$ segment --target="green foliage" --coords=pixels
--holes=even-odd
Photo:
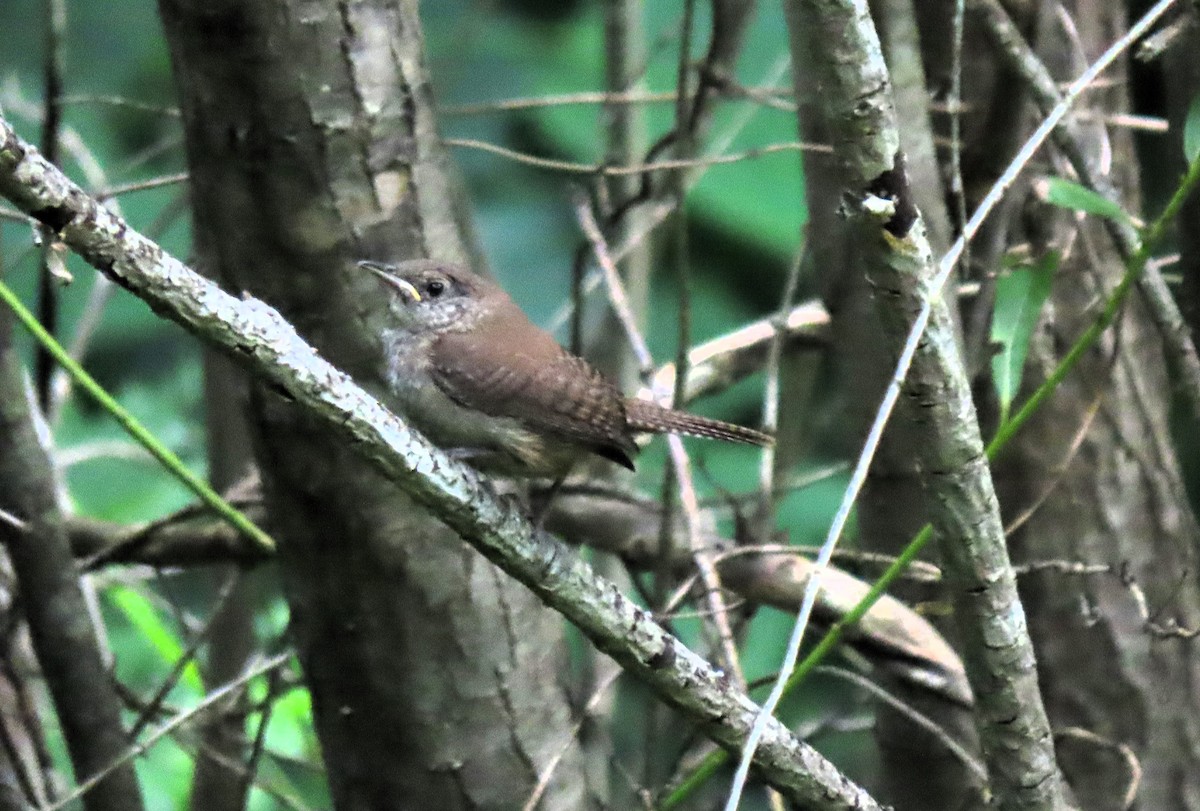
[[[1052,177],[1047,180],[1046,201],[1054,205],[1071,210],[1087,213],[1125,223],[1131,222],[1129,216],[1119,204],[1077,183],[1058,177]]]
[[[1189,106],[1184,128],[1183,136],[1184,158],[1190,164],[1200,153],[1200,95],[1198,95]]]
[[[107,591],[106,596],[124,615],[127,620],[158,654],[167,668],[175,668],[185,651],[181,638],[170,628],[148,598],[133,589],[125,586],[117,585]],[[189,690],[191,701],[200,698],[203,693],[203,686],[198,667],[191,660],[180,673],[179,684]]]
[[[992,360],[992,376],[1001,410],[1001,423],[1007,422],[1012,404],[1018,394],[1030,340],[1037,326],[1041,310],[1051,291],[1054,277],[1059,265],[1060,255],[1052,251],[1043,256],[1036,264],[1018,266],[1002,274],[996,281],[995,301],[990,340],[997,351]]]

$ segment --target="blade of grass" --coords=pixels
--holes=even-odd
[[[116,401],[45,329],[8,286],[0,281],[0,300],[9,307],[20,322],[59,365],[68,373],[78,386],[89,394],[106,411],[111,414],[126,432],[141,445],[186,487],[223,519],[267,551],[274,551],[275,544],[268,534],[224,499],[203,480],[189,469],[178,456],[165,446],[127,410]]]

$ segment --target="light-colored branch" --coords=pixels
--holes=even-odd
[[[696,346],[689,351],[689,371],[682,402],[688,402],[725,388],[749,374],[763,368],[772,341],[778,331],[773,317],[755,322]],[[783,322],[781,333],[785,341],[810,342],[815,345],[824,344],[830,321],[829,314],[819,301],[813,300],[791,307]],[[668,394],[674,390],[676,370],[673,362],[659,368],[648,386],[638,393],[639,397],[654,399]]]
[[[447,105],[437,108],[440,115],[456,117],[519,111],[571,105],[589,105],[622,106],[674,103],[677,97],[676,91],[655,92],[642,90],[623,91],[584,91],[572,93],[556,94],[455,105]],[[730,80],[721,80],[722,90],[731,90],[739,97],[749,99],[761,105],[786,112],[795,112],[795,104],[786,98],[791,94],[790,88],[767,86],[748,87],[736,85]]]
[[[649,372],[653,364],[653,358],[646,341],[639,328],[637,316],[633,309],[618,270],[594,215],[589,200],[581,195],[574,203],[579,224],[592,247],[595,258],[604,276],[605,284],[612,310],[623,329],[628,343],[642,372]]]
[[[1000,808],[1057,809],[1064,803],[1049,725],[1038,688],[1031,641],[1022,614],[966,375],[956,351],[950,316],[941,292],[965,243],[1066,109],[1065,102],[1041,125],[993,187],[939,267],[935,267],[899,149],[899,137],[887,70],[865,1],[844,0],[822,4],[786,3],[794,50],[813,56],[816,105],[837,147],[840,184],[868,278],[875,290],[892,349],[900,357],[818,561],[823,566],[833,549],[904,382],[919,414],[919,462],[929,494],[928,507],[953,592],[967,670],[978,697],[977,717],[993,791]],[[1073,100],[1113,57],[1110,51],[1077,80],[1067,98]],[[790,671],[805,619],[803,607],[782,669]],[[767,704],[783,691],[781,678]]]
[[[599,647],[648,684],[664,700],[698,721],[706,733],[724,746],[736,748],[746,739],[757,709],[751,699],[733,689],[714,668],[665,631],[647,614],[558,542],[531,527],[515,505],[498,498],[490,484],[428,443],[344,374],[323,360],[274,309],[256,299],[236,299],[185,266],[97,203],[47,162],[0,118],[0,194],[59,234],[63,242],[163,315],[241,361],[263,382],[286,393],[298,408],[306,409],[477,549],[579,627]],[[877,809],[879,804],[779,723],[769,723],[755,763],[764,778],[800,805],[820,808]]]
[[[443,142],[448,146],[474,149],[490,153],[538,168],[568,173],[611,177],[643,174],[654,171],[673,171],[689,169],[701,169],[719,165],[726,165],[782,152],[810,151],[831,152],[827,145],[790,142],[771,144],[734,153],[683,159],[667,159],[625,166],[610,166],[602,164],[589,164],[541,157],[520,152],[487,142],[471,139],[446,138]]]

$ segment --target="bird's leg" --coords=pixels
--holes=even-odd
[[[569,475],[570,469],[553,480],[549,488],[539,494],[536,505],[531,491],[530,496],[530,520],[536,530],[540,531],[543,527],[544,520],[553,502]]]
[[[533,525],[535,529],[540,531],[543,527],[544,519],[555,497],[570,474],[570,467],[552,481],[550,487],[539,493],[535,503],[531,487],[527,499],[529,506],[528,519]],[[477,468],[482,465],[486,471],[491,463],[496,460],[496,452],[494,448],[465,446],[467,447],[452,447],[443,449],[447,456]]]

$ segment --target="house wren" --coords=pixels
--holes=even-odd
[[[755,430],[670,409],[645,400],[627,398],[591,364],[561,347],[547,332],[534,325],[501,287],[454,265],[432,260],[418,260],[391,265],[367,261],[357,263],[385,282],[391,317],[383,334],[387,383],[401,413],[433,442],[481,470],[509,476],[560,477],[588,453],[595,453],[633,470],[636,432],[676,433],[761,445],[769,444],[773,438]]]

